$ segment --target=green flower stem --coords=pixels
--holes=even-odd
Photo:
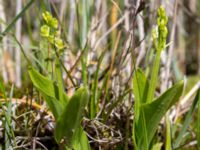
[[[157,82],[158,78],[158,74],[160,65],[160,59],[161,51],[165,48],[167,36],[168,34],[167,25],[168,19],[166,15],[165,10],[163,6],[160,6],[157,13],[158,13],[157,23],[157,27],[152,30],[152,36],[154,45],[156,49],[156,57],[154,61],[152,71],[150,83],[149,90],[148,88],[147,102],[149,102],[153,101],[155,89],[156,89]]]
[[[56,56],[59,60],[61,65],[69,78],[74,87],[76,87],[76,85],[74,81],[73,80],[72,76],[71,76],[69,71],[67,69],[62,61],[58,52],[54,46],[54,48]]]
[[[150,84],[147,97],[147,103],[153,101],[154,96],[154,92],[156,88],[157,83],[158,75],[160,64],[160,58],[161,50],[157,50],[156,53],[156,57],[153,64],[153,68],[151,76]]]
[[[26,54],[24,49],[23,48],[21,44],[18,40],[14,34],[10,34],[12,35],[14,39],[17,43],[20,48],[21,51],[29,66],[32,66],[31,62]]]

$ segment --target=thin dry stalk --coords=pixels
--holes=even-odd
[[[194,94],[195,92],[196,94],[196,92],[200,87],[200,81],[196,83],[193,87],[181,101],[180,103],[181,107],[184,107],[188,101]]]
[[[74,32],[74,27],[76,16],[76,5],[75,0],[70,0],[70,17],[69,24],[68,35],[68,39],[69,43],[72,43],[73,42]]]
[[[94,47],[95,51],[99,45],[102,41],[103,40],[116,28],[124,21],[125,17],[125,15],[123,15],[115,24],[102,35],[96,43],[95,48]]]
[[[166,69],[164,82],[163,89],[166,89],[168,88],[169,84],[168,82],[169,80],[171,65],[172,60],[173,56],[175,41],[174,43],[176,29],[177,21],[176,17],[177,17],[178,1],[179,0],[175,0],[174,10],[173,23],[170,37],[170,41],[173,41],[169,48],[169,51],[167,59],[166,67],[165,67]],[[161,90],[163,91],[165,90]]]
[[[186,58],[185,53],[186,49],[185,46],[186,48],[186,43],[184,38],[184,34],[182,33],[186,32],[184,30],[185,25],[184,22],[185,17],[184,14],[183,9],[179,9],[178,14],[177,30],[178,44],[177,49],[179,61],[178,62],[178,66],[180,69],[183,75],[186,71],[185,64]]]
[[[144,14],[141,12],[137,15],[137,22],[139,34],[139,40],[142,41],[140,45],[139,54],[136,61],[136,66],[139,66],[141,62],[145,55],[145,46],[146,48],[145,44],[145,40],[142,40],[145,38],[144,23],[142,17],[140,17]],[[137,9],[139,6],[141,1],[138,0],[137,3]]]
[[[6,26],[5,27],[6,19],[3,3],[3,0],[0,0],[0,18],[3,23],[1,23],[1,32],[5,30]],[[6,66],[5,62],[0,62],[2,63],[1,67],[2,65],[2,74],[4,82],[5,83],[9,82],[8,81],[8,75],[6,71]],[[6,50],[7,52],[7,37],[4,37],[3,39],[3,43],[1,49],[2,49],[1,52],[2,52],[1,57],[3,57],[5,52]]]
[[[21,87],[21,63],[20,48],[18,47],[16,47],[15,53],[16,69],[16,85],[17,87]],[[20,18],[16,23],[16,37],[20,42],[21,40],[21,35],[22,23],[22,19]],[[16,11],[16,16],[22,9],[22,0],[17,0]]]
[[[59,17],[61,22],[62,22],[66,11],[67,5],[67,0],[62,0],[60,4],[60,12]],[[70,7],[72,5],[71,3]]]
[[[96,0],[95,7],[95,13],[92,17],[91,21],[91,25],[88,36],[89,41],[91,49],[91,50],[88,55],[88,61],[91,61],[96,54],[95,49],[94,51],[95,44],[98,38],[98,31],[99,33],[101,29],[101,25],[103,21],[104,22],[107,16],[108,15],[101,16],[101,8],[100,10],[102,3],[102,2],[98,0],[97,2]]]

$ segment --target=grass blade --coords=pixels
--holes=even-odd
[[[200,90],[199,88],[197,96],[198,102],[198,118],[197,122],[198,120],[197,127],[197,139],[198,145],[197,143],[198,149],[199,150],[200,148]]]
[[[35,0],[30,0],[29,2],[22,10],[12,21],[1,34],[4,36],[8,31],[9,33],[9,29],[10,31],[11,29],[15,24],[17,21],[26,11],[33,3]]]
[[[98,80],[100,68],[102,61],[105,55],[105,53],[102,53],[98,61],[98,63],[94,79],[92,86],[91,102],[90,103],[90,117],[93,118],[94,118],[98,110],[98,108],[96,107],[98,107],[97,103],[98,105],[97,99],[98,101],[98,82],[99,82]]]
[[[187,114],[184,122],[180,132],[179,133],[173,145],[173,148],[175,148],[179,147],[181,142],[182,138],[186,131],[188,126],[189,126],[190,122],[192,118],[192,115],[198,102],[199,94],[200,91],[198,91],[198,93],[193,102],[191,107],[190,108],[190,109]]]

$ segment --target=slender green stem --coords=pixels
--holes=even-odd
[[[12,35],[14,39],[17,43],[20,48],[21,51],[25,58],[28,63],[28,65],[32,66],[31,65],[31,62],[27,56],[22,46],[14,34],[12,34]]]
[[[132,137],[134,148],[136,150],[138,150],[138,144],[137,146],[138,143],[136,141],[136,136],[135,125],[137,124],[133,123],[132,132]]]
[[[56,56],[60,61],[60,63],[66,73],[74,87],[76,86],[75,82],[73,81],[72,77],[69,72],[66,68],[64,64],[60,58],[59,54],[54,46],[55,54],[56,52]]]
[[[160,63],[160,58],[161,50],[156,50],[156,57],[153,64],[153,68],[151,76],[150,84],[147,97],[147,102],[149,102],[153,101],[155,89],[156,89],[157,82],[159,69]]]
[[[94,118],[97,112],[98,102],[97,103],[98,99],[98,81],[99,83],[98,79],[100,68],[102,61],[104,57],[104,54],[106,53],[102,53],[98,61],[98,63],[94,79],[92,86],[92,93],[90,105],[90,117],[93,118]]]
[[[172,149],[171,144],[171,128],[169,116],[168,112],[167,112],[165,117],[166,127],[166,140],[165,149],[167,150],[171,150]]]

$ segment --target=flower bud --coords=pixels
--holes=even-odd
[[[64,44],[62,40],[59,38],[55,38],[55,44],[56,48],[60,49],[59,50],[64,48]]]
[[[52,19],[52,15],[47,11],[46,11],[42,14],[43,18],[48,25],[49,23]]]
[[[50,33],[50,27],[46,25],[44,25],[40,28],[40,32],[41,36],[46,37],[48,37]]]
[[[50,21],[51,28],[52,27],[55,29],[59,28],[58,27],[58,22],[56,18],[52,18]]]

